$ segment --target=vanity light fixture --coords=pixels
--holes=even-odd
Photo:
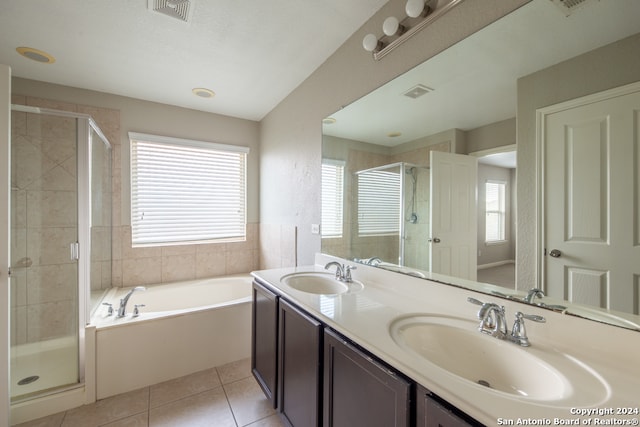
[[[211,98],[215,96],[215,92],[209,89],[200,87],[198,88],[194,88],[192,89],[192,93],[197,96],[203,98]]]
[[[383,24],[383,31],[384,35],[379,38],[374,34],[367,34],[363,39],[363,48],[367,51],[372,52],[374,59],[379,60],[391,51],[425,27],[430,23],[450,10],[455,6],[463,2],[465,0],[407,0],[405,7],[406,17],[401,20],[393,16],[386,18]]]
[[[54,57],[48,53],[34,48],[28,47],[19,47],[15,49],[18,53],[26,58],[33,60],[37,62],[48,64],[52,64],[56,61]]]

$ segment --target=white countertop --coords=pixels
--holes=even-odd
[[[364,283],[364,289],[355,292],[329,296],[312,294],[293,289],[280,281],[281,276],[297,272],[326,271],[322,267],[326,262],[335,260],[349,264],[354,263],[318,254],[315,266],[255,271],[253,275],[330,327],[369,351],[410,378],[486,425],[517,425],[532,419],[559,425],[555,420],[574,420],[579,417],[582,424],[598,425],[618,419],[636,426],[640,415],[640,333],[489,296],[464,289],[360,265],[353,272],[353,278]],[[470,295],[484,302],[494,302],[505,306],[509,327],[516,311],[545,316],[546,324],[526,322],[531,347],[517,349],[536,355],[553,355],[549,360],[571,361],[591,374],[588,383],[575,382],[572,396],[561,401],[536,400],[490,389],[450,373],[416,354],[402,348],[395,343],[389,333],[390,324],[399,317],[411,314],[437,314],[475,320],[479,308],[465,301]],[[477,333],[484,338],[496,341],[496,345],[516,345]],[[600,410],[600,414],[579,416],[584,409]],[[630,408],[633,413],[629,415],[622,414],[625,408]],[[523,360],[523,372],[528,368]]]

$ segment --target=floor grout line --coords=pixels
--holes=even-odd
[[[167,405],[176,404],[176,403],[217,389],[221,387],[228,407],[236,427],[241,427],[254,424],[273,416],[273,414],[266,415],[262,417],[241,425],[240,420],[245,403],[240,402],[236,409],[239,413],[235,412],[231,402],[230,395],[227,389],[232,388],[234,384],[245,381],[252,378],[251,373],[240,370],[236,367],[232,367],[231,370],[223,370],[226,383],[223,383],[223,372],[218,367],[214,367],[216,377],[218,381],[217,385],[208,387],[207,389],[196,392],[162,404],[152,408],[152,391],[153,385],[139,389],[140,391],[145,390],[147,394],[146,399],[146,405],[145,409],[134,413],[129,413],[125,416],[113,419],[94,419],[94,426],[87,425],[86,427],[95,427],[104,426],[113,423],[126,423],[127,419],[146,415],[146,426],[151,427],[151,411],[159,409]],[[65,426],[65,422],[73,422],[69,415],[72,410],[65,410],[59,421],[54,424],[58,427]],[[86,406],[98,404],[99,400]],[[59,412],[56,416],[60,417]],[[93,409],[88,408],[89,411]]]

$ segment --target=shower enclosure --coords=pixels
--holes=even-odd
[[[428,242],[430,221],[429,216],[429,198],[430,176],[428,167],[401,162],[371,168],[357,172],[354,184],[358,189],[354,192],[357,196],[354,202],[355,222],[352,227],[352,238],[351,247],[357,258],[365,259],[378,258],[384,262],[429,271],[429,246]]]
[[[13,403],[82,385],[84,378],[84,329],[92,304],[111,284],[111,146],[91,117],[78,114],[14,105],[12,109],[11,150],[10,250],[11,254],[10,285],[10,394]]]

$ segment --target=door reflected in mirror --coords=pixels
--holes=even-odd
[[[550,205],[542,206],[542,164],[537,110],[634,82],[640,74],[640,20],[640,1],[624,0],[613,2],[593,2],[568,16],[551,2],[533,1],[330,116],[323,124],[322,164],[342,164],[341,203],[336,201],[338,190],[328,193],[323,165],[322,252],[514,299],[523,300],[531,288],[541,288],[548,296],[533,298],[534,303],[616,325],[640,329],[640,281],[640,253],[622,251],[633,266],[625,304],[616,304],[609,296],[620,281],[610,281],[615,262],[589,269],[593,263],[564,265],[560,276],[574,280],[549,279],[545,269],[551,257],[544,252],[547,241],[562,254],[567,252],[542,232]],[[463,155],[478,161],[473,204],[465,202],[440,216],[446,198],[460,203],[464,190],[444,190],[443,196],[435,203],[432,159],[442,153]],[[584,222],[597,222],[592,216],[606,209],[612,191],[589,200],[592,185],[607,185],[585,173],[575,181],[572,194],[582,194],[581,217]],[[449,238],[436,229],[463,212],[472,213],[473,225],[462,233],[473,238],[465,252],[447,246]],[[383,183],[399,182],[391,197],[384,188],[359,189],[358,179],[375,169]],[[488,164],[492,155],[517,152],[517,163],[505,167]],[[640,183],[633,182],[626,196],[633,205],[627,215],[639,218],[637,198]],[[418,85],[430,88],[420,98],[404,96]],[[630,155],[629,159],[636,177],[640,160]],[[333,216],[324,216],[329,198],[335,207]],[[613,316],[600,309],[621,311]],[[591,156],[584,162],[597,162],[598,158]],[[429,178],[410,172],[412,167]],[[477,279],[482,285],[460,279]],[[615,171],[616,163],[604,165]],[[556,203],[568,204],[566,196]],[[629,235],[634,226],[624,226]],[[573,165],[583,165],[578,157]],[[565,230],[551,235],[567,235]],[[466,257],[466,262],[452,261]]]

